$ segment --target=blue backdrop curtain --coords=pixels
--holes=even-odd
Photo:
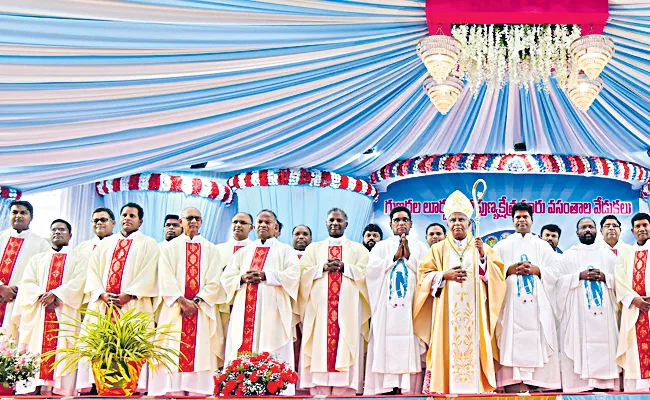
[[[154,237],[158,242],[163,240],[164,217],[168,214],[180,214],[185,207],[195,207],[201,211],[203,216],[203,224],[200,232],[206,239],[214,243],[220,243],[226,241],[231,236],[229,230],[230,222],[235,212],[235,207],[226,205],[221,202],[197,196],[189,196],[179,192],[137,191],[125,191],[108,194],[104,196],[104,202],[106,206],[114,211],[117,219],[121,207],[128,202],[135,202],[144,208],[144,220],[140,229],[144,234]]]
[[[238,210],[250,213],[254,216],[262,209],[269,209],[275,212],[284,226],[279,241],[291,244],[292,230],[295,225],[305,224],[311,228],[314,241],[320,241],[328,237],[326,226],[326,214],[332,208],[337,207],[343,209],[348,216],[348,227],[345,234],[350,240],[361,241],[363,228],[371,221],[373,210],[373,200],[367,196],[345,190],[304,186],[271,186],[246,188],[237,191]]]
[[[83,241],[90,239],[94,236],[91,219],[92,213],[96,208],[105,206],[103,199],[96,192],[94,183],[74,186],[62,190],[61,197],[62,218],[69,222],[72,226],[72,233],[71,246],[75,246]],[[115,232],[119,231],[118,223],[116,222]],[[113,209],[117,219],[118,210]]]
[[[13,200],[9,199],[3,199],[5,198],[1,199],[0,200],[0,230],[4,230],[8,228],[9,228],[10,224],[9,223],[9,217],[10,205]]]

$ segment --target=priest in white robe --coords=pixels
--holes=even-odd
[[[91,255],[85,289],[85,294],[89,300],[88,309],[105,313],[111,303],[126,312],[131,309],[151,314],[153,323],[153,311],[152,298],[158,296],[157,277],[157,270],[159,255],[159,248],[154,238],[142,234],[139,229],[143,222],[143,208],[136,203],[126,203],[120,211],[121,232],[103,240]],[[78,365],[77,388],[83,391],[89,390],[94,383],[93,373],[87,360],[81,360]],[[138,392],[146,392],[148,365],[143,366],[138,386]],[[84,325],[91,323],[93,318],[85,317]]]
[[[28,201],[12,201],[10,208],[9,220],[11,228],[0,232],[0,277],[0,327],[5,328],[6,334],[16,339],[18,338],[17,326],[13,323],[12,316],[15,300],[19,290],[19,283],[22,279],[24,269],[32,257],[36,254],[48,251],[50,247],[48,241],[33,233],[29,228],[33,215],[33,207]]]
[[[312,234],[311,229],[306,225],[298,225],[293,228],[292,235],[292,244],[297,255],[300,260],[304,256],[306,248],[312,243]]]
[[[558,272],[558,280],[554,291],[556,303],[556,314],[559,321],[559,328],[562,389],[566,392],[584,392],[596,389],[605,390],[619,390],[619,369],[616,363],[616,351],[618,331],[617,315],[618,309],[615,294],[615,273],[616,256],[610,251],[595,244],[597,232],[596,224],[590,217],[579,219],[577,226],[577,233],[580,243],[566,251],[559,257]]]
[[[28,350],[34,354],[40,354],[74,346],[74,338],[79,332],[66,324],[80,318],[79,309],[82,303],[87,267],[87,256],[76,254],[68,245],[72,235],[70,224],[63,220],[55,220],[51,225],[51,239],[53,247],[47,251],[33,256],[25,269],[20,285],[20,289],[12,317],[14,324],[19,327],[19,345],[26,345]],[[43,395],[52,393],[69,396],[75,394],[76,369],[63,372],[65,364],[61,363],[54,368],[55,357],[41,361],[40,372],[25,384],[17,386],[17,395],[33,392]]]
[[[422,357],[426,352],[426,344],[420,340],[414,332],[412,310],[417,284],[417,272],[420,263],[429,250],[429,246],[409,234],[412,226],[411,212],[408,208],[400,206],[394,208],[390,214],[391,228],[394,235],[377,243],[371,252],[366,272],[366,279],[372,312],[371,329],[366,366],[364,395],[399,394],[410,394],[421,393],[423,373]]]
[[[365,271],[369,253],[362,244],[350,241],[344,234],[348,224],[347,216],[343,210],[335,208],[328,212],[326,220],[329,238],[323,241],[313,243],[307,247],[305,255],[301,259],[301,268],[302,272],[298,307],[302,323],[302,339],[299,377],[301,389],[309,389],[312,395],[335,395],[352,396],[362,391],[363,381],[363,353],[368,336],[370,311],[365,280]]]
[[[277,218],[271,210],[263,210],[257,215],[255,227],[258,239],[236,252],[221,276],[221,282],[225,290],[228,302],[234,299],[226,341],[225,358],[225,366],[234,359],[239,352],[268,352],[294,369],[293,334],[293,314],[292,303],[297,299],[300,276],[299,262],[292,247],[278,241],[274,238],[277,222]],[[296,388],[292,385],[282,394],[293,395]]]
[[[158,272],[159,289],[161,308],[158,322],[159,326],[171,325],[167,332],[171,332],[172,338],[166,336],[164,346],[179,351],[177,366],[172,366],[171,372],[161,366],[153,372],[149,382],[148,396],[171,396],[212,395],[214,391],[213,373],[223,364],[225,343],[218,306],[225,303],[225,293],[220,283],[222,269],[217,248],[198,233],[202,223],[201,211],[190,206],[182,211],[180,219],[184,233],[169,242],[161,251]]]
[[[602,235],[602,239],[597,241],[598,246],[612,251],[616,255],[618,255],[626,249],[630,248],[631,246],[625,243],[620,240],[622,225],[616,216],[612,215],[605,215],[600,222],[600,231]]]
[[[494,248],[506,267],[506,278],[507,288],[505,304],[499,320],[502,330],[499,336],[499,345],[501,369],[496,373],[499,386],[506,387],[506,391],[526,391],[537,388],[546,389],[561,389],[561,383],[556,322],[550,293],[556,285],[557,263],[556,254],[550,245],[531,232],[533,217],[532,206],[526,203],[518,203],[513,206],[512,217],[516,232],[496,244]]]
[[[650,309],[650,272],[648,274],[650,246],[650,215],[643,213],[638,213],[632,219],[632,227],[636,242],[633,246],[620,253],[617,259],[616,270],[616,290],[617,298],[622,306],[619,341],[616,355],[618,365],[624,369],[624,391],[636,392],[650,390],[650,319],[648,313]]]
[[[113,233],[115,222],[115,218],[113,212],[107,208],[101,207],[94,210],[91,216],[92,228],[93,232],[95,235],[90,239],[80,243],[75,248],[75,252],[82,254],[89,254],[100,244],[101,240],[110,237]]]

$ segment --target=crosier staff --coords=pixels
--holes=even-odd
[[[478,328],[479,326],[479,291],[480,287],[479,278],[479,258],[478,247],[475,252],[474,269],[475,293],[475,327],[475,354],[477,359],[476,368],[476,383],[477,387],[476,394],[481,393],[481,376],[480,353],[480,341]],[[480,238],[479,228],[480,214],[480,210],[479,203],[485,195],[487,188],[486,182],[482,179],[478,179],[473,186],[472,193],[474,204],[476,229],[475,227],[475,238]],[[478,191],[479,184],[483,185],[482,190]]]

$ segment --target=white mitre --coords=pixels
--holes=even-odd
[[[474,210],[469,198],[464,195],[460,190],[456,190],[448,197],[445,203],[444,208],[444,212],[446,219],[450,218],[451,214],[458,212],[464,214],[470,221]]]

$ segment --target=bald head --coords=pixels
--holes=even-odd
[[[199,230],[202,224],[202,214],[197,208],[193,207],[186,207],[181,213],[181,221],[184,233],[191,238],[199,234]]]

